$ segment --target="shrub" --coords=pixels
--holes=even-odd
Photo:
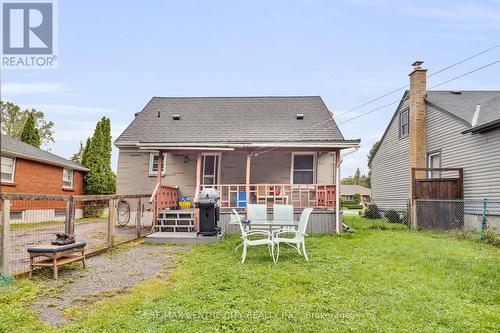
[[[398,211],[391,209],[390,209],[385,212],[384,216],[389,222],[394,223],[400,223],[402,222],[401,217]]]
[[[377,205],[375,204],[369,204],[366,210],[364,215],[366,218],[373,219],[377,219],[381,218],[381,216]]]
[[[361,200],[361,196],[360,193],[355,193],[353,196],[353,202],[357,204],[360,204]]]
[[[363,209],[363,206],[362,205],[354,204],[345,204],[344,203],[343,208],[350,209]]]

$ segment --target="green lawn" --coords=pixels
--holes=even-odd
[[[337,236],[316,236],[306,239],[310,261],[306,262],[290,249],[283,251],[277,265],[273,264],[265,248],[249,248],[246,264],[239,264],[239,253],[233,251],[237,238],[226,238],[221,244],[196,246],[182,261],[166,282],[157,280],[145,281],[134,289],[131,294],[104,301],[88,308],[72,311],[74,321],[62,329],[68,332],[137,332],[256,331],[343,332],[347,331],[372,332],[411,332],[500,331],[500,249],[490,245],[466,240],[458,240],[447,234],[410,231],[404,226],[366,220],[358,217],[347,217],[348,222],[356,232]],[[25,310],[25,306],[40,290],[30,282],[19,281],[0,296],[0,331],[47,331]]]

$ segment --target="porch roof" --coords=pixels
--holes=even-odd
[[[244,147],[267,146],[308,147],[334,147],[345,148],[359,145],[359,140],[345,140],[320,96],[295,96],[293,97],[153,97],[115,142],[117,147],[211,147]],[[297,114],[302,114],[304,119],[298,119]]]

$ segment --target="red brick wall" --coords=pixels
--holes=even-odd
[[[79,195],[83,194],[83,182],[84,172],[73,170],[73,189],[63,189],[62,180],[63,168],[61,167],[23,159],[16,157],[14,184],[1,183],[1,193],[16,193],[39,194],[68,195]],[[65,208],[64,202],[34,201],[16,201],[12,205],[11,210],[30,209],[57,208]]]

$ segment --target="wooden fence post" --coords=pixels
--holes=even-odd
[[[65,233],[68,234],[74,234],[75,211],[75,204],[72,197],[70,197],[70,198],[66,203],[66,207],[65,228]]]
[[[110,199],[109,202],[108,224],[107,237],[107,241],[109,246],[112,247],[114,246],[114,241],[113,237],[115,217],[116,209],[116,204],[115,199]]]
[[[0,267],[7,272],[10,272],[9,258],[10,250],[9,242],[10,230],[10,200],[6,199],[1,200],[2,212],[0,222]]]
[[[138,208],[136,214],[136,232],[137,238],[139,238],[141,237],[142,225],[142,198],[139,198],[138,201]]]

